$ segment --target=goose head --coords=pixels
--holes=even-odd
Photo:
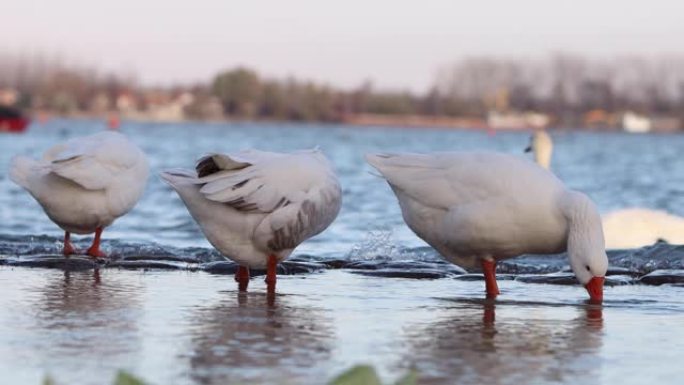
[[[605,242],[599,213],[592,201],[584,194],[577,192],[568,192],[564,197],[563,211],[568,222],[568,232],[567,249],[571,268],[579,281],[588,291],[591,302],[598,303],[602,302],[604,281],[608,266],[608,259],[605,250]]]
[[[530,138],[530,142],[528,146],[525,150],[525,152],[532,152],[534,156],[535,162],[544,168],[549,170],[553,147],[553,143],[549,134],[543,130],[539,130],[534,132]]]
[[[603,289],[608,263],[607,256],[604,250],[585,250],[575,250],[575,252],[569,252],[570,260],[570,265],[578,280],[586,289],[589,295],[591,303],[601,303],[603,299]]]

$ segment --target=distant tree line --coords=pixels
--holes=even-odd
[[[113,100],[123,92],[135,90],[138,86],[133,75],[125,76],[110,74],[102,74],[90,68],[66,62],[58,56],[34,55],[23,55],[4,53],[0,53],[0,89],[9,89],[16,90],[19,95],[17,104],[20,108],[29,109],[44,109],[57,112],[66,113],[77,111],[88,111],[94,109],[99,95],[103,95],[109,100]],[[108,105],[103,107],[110,109],[115,106]]]
[[[680,115],[684,106],[684,55],[650,57],[626,56],[604,59],[590,59],[575,55],[559,54],[544,59],[532,60],[481,57],[464,60],[442,70],[437,78],[436,87],[440,93],[461,109],[458,113],[481,115],[492,108],[544,112],[558,117],[575,116],[595,110],[602,110],[609,113],[629,110],[648,115]]]
[[[341,90],[323,85],[291,79],[283,81],[260,79],[257,73],[245,68],[228,70],[216,76],[213,82],[213,93],[221,99],[225,112],[232,115],[300,120],[335,120],[346,114],[368,113],[373,114],[484,117],[491,110],[533,111],[544,112],[559,118],[577,116],[597,109],[610,113],[629,110],[649,115],[679,115],[684,107],[684,56],[651,58],[637,57],[624,57],[607,60],[593,60],[571,55],[556,55],[546,59],[530,60],[481,57],[459,61],[439,71],[432,89],[424,94],[417,94],[406,91],[383,91],[374,89],[369,82],[354,90]]]
[[[594,110],[600,110],[610,113],[629,110],[648,115],[665,115],[681,117],[684,106],[684,56],[622,57],[599,60],[574,55],[560,54],[540,59],[520,59],[485,57],[465,59],[444,67],[436,75],[433,87],[423,94],[401,90],[378,90],[369,81],[354,89],[343,89],[324,84],[292,78],[283,79],[265,78],[248,68],[240,67],[221,72],[207,83],[154,89],[139,84],[133,76],[103,74],[88,68],[65,64],[60,60],[43,56],[28,56],[0,54],[0,89],[14,88],[20,95],[18,103],[23,108],[51,110],[62,113],[117,110],[116,98],[123,94],[132,95],[137,102],[135,108],[143,110],[160,99],[171,100],[184,92],[193,95],[192,102],[182,105],[188,117],[202,119],[206,112],[205,103],[216,102],[226,117],[245,119],[270,119],[304,121],[339,121],[350,115],[363,114],[446,116],[453,117],[484,117],[491,111],[535,111],[552,115],[562,124],[575,124],[577,117]]]

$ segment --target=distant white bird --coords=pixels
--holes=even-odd
[[[65,231],[63,254],[68,255],[76,253],[70,241],[70,233],[83,234],[95,233],[95,238],[87,254],[95,258],[107,256],[100,250],[100,239],[102,231],[116,219],[131,210],[143,194],[148,179],[148,162],[143,152],[122,134],[113,132],[102,132],[90,136],[77,138],[56,145],[45,152],[41,160],[36,160],[23,156],[14,156],[10,168],[10,178],[30,193],[43,208],[49,218]]]
[[[451,262],[464,267],[473,267],[480,264],[484,272],[488,297],[494,297],[499,293],[495,277],[495,267],[498,260],[526,254],[542,254],[568,251],[570,265],[579,280],[587,289],[592,300],[602,301],[604,278],[608,264],[598,210],[586,195],[568,189],[551,173],[520,157],[492,152],[463,152],[459,153],[414,154],[375,154],[366,156],[367,161],[382,174],[394,191],[400,204],[404,220],[413,231]]]
[[[607,245],[609,249],[631,249],[653,244],[661,240],[673,244],[684,245],[684,218],[670,214],[664,211],[640,208],[630,208],[611,212],[603,216],[603,226]]]
[[[624,249],[637,248],[653,244],[662,239],[671,244],[684,244],[684,218],[663,211],[644,208],[632,207],[617,210],[603,215],[602,224],[606,242],[606,248],[611,249]],[[550,169],[551,160],[553,149],[553,143],[551,137],[544,130],[538,130],[531,136],[530,145],[526,148],[526,152],[532,151],[536,162],[546,169]]]
[[[550,166],[553,148],[553,143],[549,134],[544,130],[536,130],[531,137],[529,146],[525,150],[525,152],[532,152],[535,160],[539,165],[548,170]]]
[[[332,167],[324,155],[318,150],[301,151],[287,154],[249,150],[230,155],[214,154],[203,157],[197,162],[195,170],[169,170],[160,174],[177,192],[211,244],[224,255],[240,265],[235,275],[241,291],[246,290],[249,282],[249,268],[266,268],[268,291],[275,292],[277,262],[285,260],[301,242],[323,231],[334,221],[341,207],[341,188]]]

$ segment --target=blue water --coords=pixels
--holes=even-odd
[[[405,227],[393,195],[385,183],[373,176],[361,156],[367,151],[438,151],[488,149],[521,154],[528,142],[527,133],[499,133],[494,136],[474,131],[417,130],[282,124],[155,124],[125,123],[121,129],[149,155],[153,175],[163,168],[191,166],[199,155],[213,151],[229,152],[247,148],[283,151],[319,146],[335,164],[344,192],[342,212],[330,229],[301,245],[284,268],[275,300],[266,298],[262,281],[256,277],[248,294],[238,294],[230,273],[233,267],[212,250],[174,192],[152,175],[145,196],[132,212],[104,232],[105,248],[114,261],[96,271],[92,262],[76,258],[66,263],[58,254],[62,232],[48,220],[30,196],[9,181],[5,171],[12,154],[38,154],[55,142],[104,129],[103,122],[54,120],[43,126],[34,126],[24,135],[0,135],[0,310],[0,369],[5,383],[38,384],[47,373],[63,384],[107,384],[117,369],[126,369],[156,384],[288,383],[321,383],[353,364],[371,363],[389,380],[416,368],[423,384],[611,383],[680,383],[682,370],[675,364],[684,352],[684,246],[661,244],[610,253],[612,269],[603,307],[584,304],[586,292],[572,282],[564,256],[523,257],[500,266],[502,295],[493,303],[482,299],[483,281],[445,262]],[[570,186],[590,194],[602,212],[633,206],[662,209],[684,217],[684,136],[554,132],[554,172]],[[89,238],[78,238],[77,247],[86,248]]]

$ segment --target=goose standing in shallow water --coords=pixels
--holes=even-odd
[[[657,210],[645,208],[632,207],[613,211],[603,215],[602,224],[607,249],[631,249],[651,245],[662,240],[671,244],[684,244],[684,218],[669,213],[663,210]],[[532,152],[536,162],[545,169],[550,170],[553,147],[553,142],[549,134],[543,130],[538,130],[533,133],[530,139],[530,144],[524,152]]]
[[[287,258],[301,242],[323,231],[334,221],[341,207],[341,188],[332,167],[324,155],[318,150],[301,151],[287,154],[249,150],[230,155],[214,154],[203,157],[197,162],[195,170],[167,170],[160,175],[179,195],[209,241],[216,249],[239,265],[234,277],[241,291],[246,290],[249,282],[249,268],[267,269],[266,281],[269,293],[275,292],[277,263]]]
[[[70,241],[70,233],[83,234],[95,233],[93,243],[86,253],[95,258],[107,256],[100,250],[100,240],[102,231],[116,219],[131,210],[143,194],[147,181],[149,169],[147,160],[143,152],[122,134],[113,132],[102,132],[86,137],[75,138],[55,146],[46,151],[40,161],[23,156],[14,157],[10,166],[10,178],[30,193],[42,207],[50,219],[65,231],[63,252],[65,256],[76,253]]]
[[[464,267],[481,266],[484,272],[488,297],[495,297],[499,292],[495,277],[496,264],[498,260],[526,254],[560,253],[567,250],[571,267],[581,284],[585,286],[592,300],[598,302],[602,300],[604,278],[608,264],[599,214],[591,200],[585,194],[567,189],[557,177],[535,164],[519,157],[493,152],[464,152],[460,153],[416,154],[375,154],[366,156],[367,161],[380,172],[390,185],[398,199],[405,222],[421,238],[433,247],[448,261]]]

